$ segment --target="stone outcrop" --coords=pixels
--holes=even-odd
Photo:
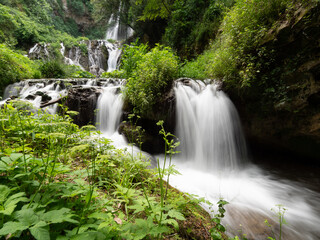
[[[95,87],[89,87],[75,86],[68,91],[68,96],[65,103],[69,110],[76,111],[80,114],[77,115],[72,117],[75,124],[79,125],[80,127],[88,124],[95,125],[95,112],[97,101],[98,98],[100,93],[98,89]]]
[[[89,72],[99,77],[103,72],[108,70],[108,64],[109,52],[114,48],[114,44],[108,42],[104,40],[88,40],[86,41],[81,41],[78,46],[66,47],[61,43],[60,53],[63,55],[65,63],[71,65],[76,65],[84,70]],[[38,43],[29,50],[28,57],[31,59],[38,59],[47,60],[54,59],[56,56],[49,44],[42,44]]]
[[[141,127],[143,130],[141,141],[143,142],[142,146],[142,150],[153,154],[158,153],[164,153],[164,143],[163,136],[159,134],[160,128],[156,123],[160,120],[164,120],[164,127],[167,132],[174,133],[175,123],[175,97],[174,90],[172,87],[167,93],[163,95],[159,102],[155,104],[151,112],[147,115],[143,116],[138,120],[136,125]],[[124,107],[124,115],[123,117],[126,123],[122,123],[119,129],[120,133],[124,134],[130,143],[133,135],[133,141],[138,147],[137,134],[135,128],[133,128],[128,120],[128,115],[133,112],[133,107],[127,102],[125,102]],[[137,121],[133,118],[133,122]]]

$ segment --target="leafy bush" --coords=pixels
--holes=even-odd
[[[80,16],[84,14],[85,10],[84,3],[83,4],[82,0],[68,0],[67,3],[68,3],[68,7],[70,7],[73,11],[75,13]]]
[[[268,1],[258,0],[239,0],[231,11],[226,16],[222,25],[222,33],[220,37],[213,46],[212,56],[208,70],[208,74],[215,78],[223,79],[231,84],[240,87],[250,86],[251,82],[255,80],[263,63],[258,61],[260,57],[266,54],[265,50],[261,47],[259,47],[259,43],[267,31],[286,9],[291,7],[293,1],[287,0],[272,0]]]
[[[124,77],[127,78],[131,77],[134,71],[136,70],[138,63],[143,57],[147,52],[148,46],[145,44],[138,44],[138,39],[136,42],[130,45],[124,45],[122,51],[123,49],[123,53],[121,59],[121,68],[124,72]]]
[[[36,78],[40,77],[40,72],[39,72],[37,64],[21,54],[14,51],[10,49],[4,44],[0,44],[0,96],[6,86],[12,83],[19,81],[23,79],[32,78]]]
[[[71,74],[71,77],[76,78],[93,78],[97,77],[93,74],[89,72],[82,70],[78,71],[77,71]]]
[[[173,81],[178,76],[178,58],[174,54],[170,48],[158,45],[147,53],[139,57],[140,59],[134,69],[132,76],[128,80],[124,91],[126,99],[134,106],[136,112],[142,115],[147,115],[154,105],[171,86]]]
[[[207,64],[210,61],[211,53],[210,51],[206,51],[201,55],[199,55],[196,61],[186,61],[181,68],[179,73],[180,77],[187,77],[195,79],[203,79],[207,78],[206,72]]]
[[[66,73],[65,66],[61,63],[55,60],[51,60],[53,61],[47,61],[43,63],[40,67],[40,71],[41,71],[43,77],[48,78],[62,78],[66,76]]]
[[[230,11],[226,13],[225,17],[221,25],[221,35],[211,44],[210,49],[196,59],[195,61],[189,62],[182,68],[182,74],[188,77],[207,78],[213,78],[223,80],[230,86],[238,88],[251,86],[252,82],[256,81],[258,75],[262,68],[272,57],[260,44],[263,38],[274,22],[280,19],[284,12],[292,7],[292,1],[288,0],[272,0],[268,1],[260,0],[238,0]]]
[[[122,70],[115,70],[111,72],[103,72],[101,76],[101,77],[106,78],[124,78],[124,71]]]
[[[5,42],[11,45],[19,44],[22,46],[30,45],[38,41],[39,39],[38,25],[36,23],[26,16],[26,14],[6,6],[0,5],[0,25],[2,33],[4,37],[0,42]]]

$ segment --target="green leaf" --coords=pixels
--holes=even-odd
[[[77,223],[79,222],[71,218],[75,215],[69,212],[72,210],[67,208],[63,208],[58,210],[54,210],[44,213],[44,215],[40,218],[43,220],[47,222],[54,223],[70,222],[71,223]]]
[[[9,194],[10,194],[11,190],[10,188],[4,185],[0,185],[0,203],[4,202]]]
[[[0,236],[5,236],[9,234],[13,234],[18,231],[22,231],[28,228],[29,227],[20,222],[11,222],[13,221],[5,223],[2,229],[0,229]]]
[[[97,240],[105,240],[106,238],[104,234],[100,232],[96,231],[91,231],[93,232],[86,232],[72,236],[71,239],[72,240],[86,240],[90,239]]]
[[[213,240],[223,240],[223,237],[220,235],[222,234],[217,231],[216,231],[212,233],[211,232],[211,236]]]
[[[50,240],[50,238],[49,227],[47,223],[43,221],[40,221],[34,226],[30,228],[30,231],[32,235],[33,235],[35,239],[40,240]]]
[[[174,218],[178,220],[183,220],[181,221],[185,220],[185,219],[182,213],[181,213],[176,210],[173,209],[169,211],[168,214],[171,218]]]
[[[221,219],[217,217],[216,218],[212,218],[211,221],[217,223],[215,224],[220,224],[221,223]]]
[[[145,207],[141,205],[137,204],[134,205],[126,207],[129,209],[134,209],[135,210],[133,214],[134,214],[144,211]]]
[[[1,214],[7,215],[11,215],[14,210],[16,206],[17,205],[13,205],[13,206],[8,207],[3,210],[0,211]]]
[[[21,178],[31,175],[31,173],[29,172],[25,173],[17,174],[14,176],[14,179]]]
[[[7,165],[9,165],[13,162],[12,161],[10,157],[5,157],[7,156],[3,157],[0,159],[1,162]]]
[[[10,159],[13,161],[16,161],[24,156],[23,155],[22,153],[13,153],[10,155]]]
[[[218,224],[216,225],[216,229],[217,229],[221,232],[225,232],[226,230],[224,226],[220,224]]]
[[[29,227],[35,224],[39,221],[39,217],[36,214],[33,209],[23,209],[21,210],[16,212],[16,214],[15,219],[19,221],[21,223],[28,227]]]
[[[99,212],[95,212],[91,214],[87,217],[89,218],[93,218],[97,219],[106,220],[113,219],[112,215],[111,213]]]
[[[177,231],[179,228],[178,222],[174,219],[167,219],[161,222],[164,224],[167,224],[172,225]]]

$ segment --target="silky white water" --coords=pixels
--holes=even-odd
[[[120,18],[120,13],[122,5],[122,3],[120,3],[119,9],[117,13],[111,15],[108,22],[108,26],[109,26],[107,30],[105,39],[108,41],[109,40],[113,40],[107,43],[107,45],[109,54],[108,61],[108,67],[107,72],[111,72],[117,69],[119,59],[122,51],[121,50],[120,46],[122,41],[127,39],[133,35],[133,30],[129,27],[122,24],[121,25]]]
[[[103,91],[100,95],[97,102],[97,118],[96,123],[97,129],[101,132],[103,137],[110,139],[115,147],[122,149],[128,148],[127,142],[123,135],[119,134],[118,129],[120,122],[122,114],[123,100],[120,90],[123,84],[123,81],[117,81],[115,82],[107,82],[103,87]]]
[[[238,230],[242,229],[243,233],[248,234],[248,239],[266,239],[271,233],[263,221],[268,218],[275,232],[279,232],[277,220],[270,208],[276,208],[276,204],[281,204],[288,209],[285,214],[287,222],[282,239],[294,240],[305,239],[315,240],[320,239],[320,198],[319,194],[298,183],[282,179],[250,163],[248,156],[239,118],[235,108],[230,100],[222,91],[217,91],[216,85],[205,85],[204,83],[190,81],[188,86],[178,83],[175,89],[177,104],[177,121],[176,134],[181,142],[181,154],[173,159],[173,163],[182,175],[170,176],[170,184],[180,190],[203,197],[212,203],[214,211],[217,202],[221,197],[229,202],[224,222],[230,235],[239,234]],[[107,81],[103,87],[97,105],[98,112],[97,117],[97,126],[103,136],[112,140],[114,145],[119,148],[130,148],[123,136],[119,134],[117,130],[121,120],[122,108],[123,103],[120,89],[123,83],[122,81]],[[35,83],[31,81],[25,81],[10,86],[6,89],[5,98],[20,92],[20,96],[27,98],[30,94],[37,97],[30,101],[35,105],[40,105],[40,96],[35,96],[38,91],[44,92],[56,100],[58,96],[66,94],[66,90],[60,89],[59,84],[53,84]],[[88,87],[96,84],[95,80],[88,80],[83,87]],[[209,205],[203,205],[210,212]]]
[[[227,227],[227,231],[230,235],[239,234],[239,229],[248,235],[248,239],[265,239],[272,234],[264,223],[265,219],[274,220],[273,229],[277,235],[279,231],[278,225],[271,208],[276,208],[276,204],[281,204],[286,208],[285,217],[288,223],[285,227],[285,234],[282,239],[319,239],[320,233],[319,200],[319,194],[295,183],[275,178],[272,174],[266,172],[249,162],[246,147],[238,115],[235,108],[229,98],[221,91],[217,91],[215,85],[205,85],[200,82],[190,82],[188,86],[178,83],[175,89],[177,104],[176,108],[177,118],[176,135],[181,143],[180,154],[172,160],[181,175],[170,176],[170,184],[182,191],[204,197],[214,205],[222,198],[229,202],[224,223]],[[203,206],[210,212],[208,204]]]
[[[101,132],[111,136],[112,134],[116,132],[119,125],[122,112],[122,108],[123,104],[122,95],[121,93],[117,93],[119,90],[120,85],[109,84],[103,88],[103,93],[99,97],[97,104],[98,113],[97,116],[97,124],[98,128]]]
[[[50,100],[47,100],[47,102],[58,100],[58,99],[67,95],[67,89],[61,89],[57,81],[48,84],[45,82],[38,82],[30,80],[26,80],[12,84],[7,86],[5,90],[3,103],[11,96],[18,96],[22,101],[27,101],[33,105],[37,109],[41,107],[41,102],[43,104],[42,95],[46,95]],[[42,109],[46,110],[46,111],[51,114],[57,113],[58,103],[56,103]]]

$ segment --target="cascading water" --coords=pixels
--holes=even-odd
[[[200,82],[190,82],[191,86],[186,86],[181,83],[174,89],[177,97],[177,134],[181,140],[182,159],[189,161],[196,160],[194,164],[210,171],[233,170],[237,170],[242,162],[246,161],[246,152],[245,141],[242,132],[238,115],[236,110],[229,98],[221,91],[217,91],[217,85],[206,85]]]
[[[235,108],[229,98],[213,84],[206,85],[200,82],[190,82],[188,87],[179,82],[175,88],[177,108],[177,119],[176,134],[181,142],[180,153],[173,161],[181,175],[170,176],[170,184],[182,191],[204,197],[215,205],[221,197],[231,203],[227,207],[227,212],[224,221],[230,235],[239,234],[239,229],[248,236],[248,239],[265,239],[272,234],[264,223],[264,219],[269,219],[273,226],[276,235],[279,231],[277,221],[270,209],[281,203],[287,210],[285,217],[288,223],[284,228],[282,239],[296,240],[301,239],[319,239],[320,231],[318,227],[320,223],[319,212],[319,194],[298,184],[280,179],[275,180],[275,176],[262,170],[248,161],[246,146],[242,132],[238,115]],[[210,212],[208,204],[203,206]]]
[[[120,90],[124,82],[123,80],[111,80],[113,81],[108,81],[103,85],[102,89],[103,91],[99,97],[97,103],[97,114],[96,125],[102,134],[102,138],[103,137],[110,139],[115,147],[125,149],[128,147],[127,141],[125,139],[123,135],[119,134],[118,129],[121,120],[123,103],[122,95]]]
[[[60,87],[58,81],[49,81],[49,83],[46,81],[41,82],[41,80],[25,80],[27,81],[18,82],[10,85],[6,87],[4,95],[4,99],[3,103],[5,103],[7,99],[11,96],[18,96],[21,100],[26,101],[32,104],[36,108],[41,108],[41,103],[46,102],[53,102],[58,99],[62,97],[67,95],[67,90]],[[56,103],[42,109],[47,111],[51,114],[55,114],[57,110],[58,103]]]
[[[109,135],[107,136],[111,136],[116,132],[119,125],[122,112],[123,101],[122,98],[122,94],[118,92],[121,85],[120,83],[115,84],[113,83],[107,83],[103,88],[103,92],[100,96],[97,103],[98,112],[97,117],[97,123],[99,130],[103,133]]]
[[[121,54],[121,45],[122,41],[127,39],[133,35],[133,29],[122,24],[120,20],[119,14],[123,5],[120,2],[119,10],[116,14],[112,14],[108,22],[108,28],[106,33],[105,40],[96,40],[80,41],[79,44],[83,46],[75,46],[69,47],[67,50],[63,43],[60,43],[60,51],[66,64],[79,66],[80,69],[88,71],[97,76],[101,76],[102,73],[106,71],[110,72],[116,70],[118,66],[118,61]],[[40,44],[38,43],[29,50],[28,56],[32,59],[43,59],[47,60],[53,58],[52,53],[49,52],[47,46],[50,44]],[[87,51],[82,48],[86,45]]]
[[[106,40],[113,40],[110,42],[108,42],[108,50],[109,54],[108,63],[108,70],[106,71],[110,72],[117,69],[118,60],[121,54],[120,43],[122,41],[128,39],[131,35],[132,37],[133,32],[132,28],[123,25],[120,21],[119,13],[121,10],[122,4],[120,4],[118,13],[116,14],[112,14],[108,22],[109,28],[107,29],[106,36]]]

